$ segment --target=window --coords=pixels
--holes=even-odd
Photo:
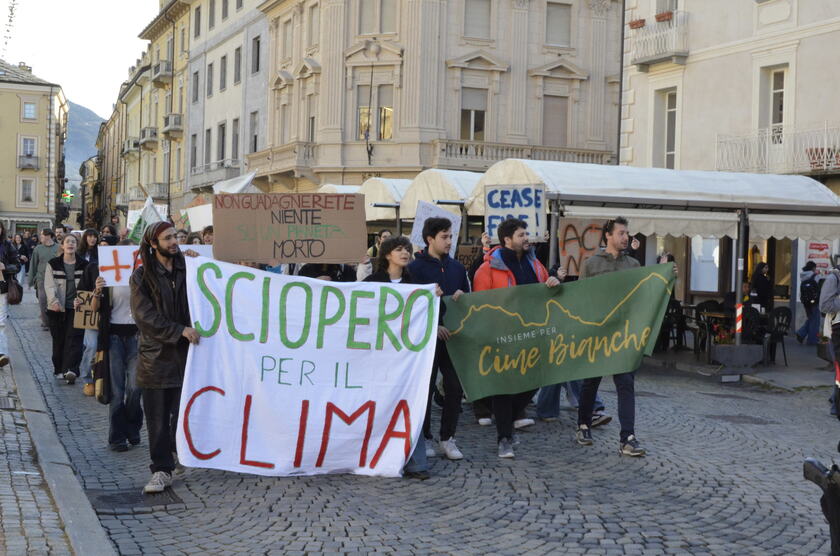
[[[34,179],[21,179],[20,201],[23,203],[34,203]]]
[[[396,28],[397,10],[398,2],[391,0],[360,0],[359,25],[359,34],[396,33]]]
[[[320,35],[320,12],[319,5],[315,4],[309,8],[309,16],[308,20],[309,24],[308,33],[308,43],[310,47],[318,44]]]
[[[208,97],[212,96],[213,92],[213,80],[214,76],[213,67],[213,63],[209,63],[207,67],[206,84],[206,93]]]
[[[226,55],[221,57],[220,62],[220,85],[219,87],[220,91],[225,90],[226,86],[227,63],[227,59]]]
[[[217,160],[225,160],[226,156],[226,123],[222,123],[218,125],[217,134]]]
[[[209,127],[205,132],[204,158],[205,166],[211,162],[212,150],[212,131]]]
[[[656,0],[656,13],[660,13],[672,11],[676,11],[677,9],[678,0]]]
[[[236,47],[234,54],[234,84],[240,83],[241,79],[241,58],[242,60],[241,51],[241,47]]]
[[[393,85],[380,85],[378,88],[378,115],[379,119],[378,124],[378,136],[380,140],[389,140],[393,138]]]
[[[718,238],[695,236],[690,239],[691,246],[690,251],[690,290],[696,292],[719,292],[720,248],[721,242]]]
[[[201,7],[199,6],[195,8],[194,15],[194,37],[200,37],[201,21]]]
[[[772,144],[782,144],[783,140],[784,114],[784,102],[785,70],[783,69],[771,71],[770,82],[771,86],[770,95],[770,113],[769,120],[771,128],[772,140]]]
[[[665,168],[671,169],[675,169],[676,141],[677,98],[677,93],[673,91],[666,94],[665,111],[665,138],[664,142],[665,146]]]
[[[179,145],[176,150],[176,180],[180,180],[182,177],[182,149]]]
[[[243,0],[236,0],[236,9],[238,10],[242,8],[243,6]]]
[[[215,25],[215,20],[216,4],[215,0],[209,0],[209,4],[208,8],[209,12],[208,19],[208,28],[213,29]]]
[[[308,115],[307,124],[307,140],[310,142],[315,142],[316,122],[317,107],[316,96],[314,95],[308,95],[307,100]]]
[[[197,135],[192,133],[190,144],[190,169],[193,170],[197,167]]]
[[[224,21],[228,16],[229,14],[229,0],[220,0],[222,1],[221,6],[221,16]]]
[[[371,87],[367,85],[361,85],[357,87],[357,108],[358,140],[368,140],[372,138],[370,135],[370,106],[372,103],[371,95],[372,91]]]
[[[36,140],[33,138],[22,138],[22,149],[21,154],[27,157],[31,157],[36,155]]]
[[[282,58],[292,58],[293,40],[293,35],[292,20],[290,19],[283,23],[283,47]]]
[[[567,147],[568,116],[568,97],[544,95],[543,100],[543,145],[557,147]]]
[[[183,53],[187,51],[186,41],[186,37],[185,28],[181,26],[180,33],[180,51]]]
[[[249,152],[253,153],[257,152],[258,148],[258,112],[250,112],[249,125],[250,135],[249,148]]]
[[[198,102],[199,98],[199,72],[195,71],[192,76],[192,102]]]
[[[286,144],[289,135],[287,129],[289,124],[288,119],[288,105],[284,104],[280,105],[279,132],[279,144],[282,145]]]
[[[235,160],[239,160],[240,156],[239,149],[239,136],[240,132],[239,125],[239,119],[237,118],[232,120],[231,154],[231,158]]]
[[[465,0],[465,13],[464,36],[471,38],[490,40],[491,36],[491,0]]]
[[[24,119],[30,119],[32,120],[37,119],[37,107],[36,103],[30,102],[24,102],[23,109],[23,115]]]
[[[261,40],[259,36],[252,38],[251,63],[251,73],[254,74],[260,72],[260,56]]]
[[[483,89],[469,88],[463,88],[462,93],[460,135],[461,140],[480,141],[484,141],[484,133],[485,115],[487,107],[487,90]]]
[[[546,23],[546,44],[557,46],[569,46],[571,43],[571,5],[568,4],[551,2],[547,4]]]

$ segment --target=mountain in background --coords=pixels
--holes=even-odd
[[[79,173],[79,168],[85,160],[97,154],[95,143],[98,135],[100,124],[105,120],[86,107],[68,101],[69,105],[68,130],[65,146],[65,168],[66,176],[69,180],[67,189],[77,190],[81,181],[81,177]]]

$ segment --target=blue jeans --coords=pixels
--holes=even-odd
[[[537,416],[540,418],[557,418],[559,415],[560,392],[562,387],[566,387],[568,403],[574,406],[579,405],[579,401],[582,385],[582,380],[577,380],[564,383],[542,387],[539,391],[537,403]],[[603,401],[596,394],[594,412],[602,412],[605,408]]]
[[[803,326],[795,333],[799,336],[803,337],[808,345],[816,345],[818,342],[818,335],[820,327],[820,312],[815,305],[806,305],[805,308],[807,318]]]
[[[81,378],[85,384],[93,384],[92,366],[97,349],[98,337],[98,330],[86,329],[84,332],[84,337],[83,341],[84,349],[80,366]]]
[[[108,441],[110,445],[119,445],[128,441],[135,445],[139,443],[143,419],[143,414],[141,404],[141,390],[136,385],[136,376],[138,345],[137,336],[128,336],[110,335],[109,357],[112,397],[109,406],[109,412],[110,424]]]
[[[418,441],[410,458],[404,467],[404,472],[424,472],[429,470],[426,454],[425,439],[421,430]]]

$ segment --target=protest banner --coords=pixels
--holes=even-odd
[[[141,214],[143,209],[128,209],[126,217],[126,229],[131,230],[133,229]],[[155,209],[162,219],[167,219],[168,215],[168,206],[165,204],[154,203],[154,207]]]
[[[439,303],[432,286],[368,283],[332,283],[294,276],[284,276],[203,258],[187,258],[187,289],[191,319],[201,337],[199,343],[190,347],[182,391],[177,434],[178,459],[183,465],[276,476],[340,473],[399,476],[422,430],[435,347]]]
[[[461,217],[434,204],[419,200],[416,209],[415,217],[410,238],[412,244],[421,248],[425,248],[425,240],[422,234],[423,227],[427,219],[435,217],[449,219],[452,223],[452,243],[449,255],[454,258],[458,245],[458,239],[461,226]]]
[[[121,246],[98,246],[99,273],[105,279],[106,287],[117,286],[129,286],[131,275],[136,268],[142,265],[139,248],[135,245],[125,245]],[[180,245],[182,251],[193,250],[200,256],[212,258],[213,252],[213,245]]]
[[[671,263],[606,274],[548,289],[543,283],[484,291],[465,295],[456,302],[447,297],[444,324],[451,332],[447,348],[469,401],[497,394],[511,394],[569,381],[633,371],[641,364],[643,356],[652,353],[675,280]]]
[[[547,215],[544,185],[506,185],[502,186],[485,186],[485,230],[489,235],[493,243],[498,243],[497,228],[500,223],[509,218],[517,218],[527,223],[530,240],[535,242],[546,241]]]
[[[482,245],[459,245],[456,256],[457,260],[468,269],[470,268],[474,261],[482,251]]]
[[[587,220],[571,218],[561,218],[558,229],[558,261],[569,276],[578,276],[585,260],[600,250],[604,220]]]
[[[213,201],[214,243],[214,254],[217,259],[232,262],[269,262],[356,263],[366,251],[366,229],[364,205],[364,195],[349,194],[295,193],[291,194],[216,194]]]
[[[87,329],[98,330],[99,316],[98,311],[93,311],[91,304],[94,297],[92,291],[77,291],[77,297],[83,302],[75,309],[74,320],[74,328],[79,329]]]
[[[151,196],[148,196],[137,220],[131,228],[127,238],[137,244],[139,244],[148,225],[164,220],[156,209]]]

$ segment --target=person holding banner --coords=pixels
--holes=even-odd
[[[400,283],[408,284],[415,283],[407,270],[411,257],[412,246],[410,240],[403,235],[383,240],[377,247],[376,271],[363,280],[367,282]],[[421,433],[410,457],[403,470],[405,477],[424,480],[429,478],[427,457],[428,455],[424,435]],[[438,296],[441,292],[438,287]]]
[[[139,338],[136,386],[143,389],[143,407],[146,417],[152,476],[144,488],[144,493],[159,493],[171,486],[175,460],[174,456],[179,403],[189,344],[199,342],[199,334],[190,324],[186,285],[186,269],[183,255],[179,248],[173,224],[166,221],[159,221],[147,226],[139,249],[142,265],[131,275],[131,311],[139,332]]]
[[[66,380],[67,384],[74,384],[79,374],[79,366],[82,356],[82,341],[83,331],[74,327],[75,311],[74,302],[78,286],[88,262],[76,255],[78,237],[68,232],[61,242],[62,254],[50,260],[47,265],[45,275],[45,291],[47,300],[48,316],[53,345],[52,356],[55,378]]]
[[[603,228],[603,236],[606,247],[584,261],[579,278],[584,279],[607,273],[640,267],[638,260],[626,253],[630,239],[627,220],[621,216],[606,222]],[[621,455],[636,457],[644,456],[646,452],[635,437],[635,405],[634,382],[635,371],[613,375],[618,402],[618,416],[621,427],[619,451]],[[588,447],[593,444],[591,429],[593,425],[593,412],[599,385],[603,377],[584,379],[579,397],[577,443]]]
[[[561,283],[555,276],[551,277],[530,248],[526,222],[515,218],[509,218],[498,225],[497,232],[500,245],[494,248],[486,254],[484,262],[475,274],[474,291],[512,287],[525,284],[544,283],[549,287],[556,287]],[[537,390],[492,396],[491,406],[496,419],[499,458],[511,458],[515,456],[513,448],[513,437],[514,419],[521,415]]]
[[[436,283],[441,289],[444,295],[451,295],[454,301],[471,290],[465,267],[459,262],[449,256],[452,241],[451,220],[444,218],[432,217],[425,221],[422,233],[426,245],[425,249],[417,253],[414,261],[409,264],[408,270],[415,283],[422,284]],[[442,306],[439,317],[438,336],[435,353],[435,361],[431,376],[430,393],[426,411],[423,434],[428,439],[432,439],[431,430],[431,403],[438,371],[442,374],[444,392],[443,399],[439,441],[440,451],[450,460],[463,460],[463,454],[456,445],[454,437],[461,408],[461,401],[463,390],[447,350],[446,343],[449,337],[449,331],[442,324],[446,306]]]

